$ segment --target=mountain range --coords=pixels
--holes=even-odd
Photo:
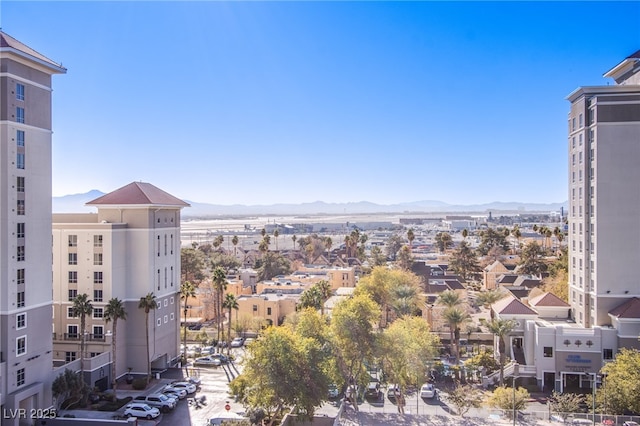
[[[546,212],[559,211],[562,207],[566,211],[568,207],[568,201],[557,203],[492,202],[483,204],[461,205],[453,204],[432,200],[427,200],[393,204],[378,204],[366,201],[342,203],[329,203],[318,201],[309,203],[289,204],[255,205],[220,205],[184,200],[192,206],[183,210],[182,216],[186,218],[201,218],[227,216],[276,215],[347,214],[404,213],[456,213],[469,212],[520,213]],[[88,207],[84,204],[105,194],[97,189],[84,193],[53,197],[52,202],[54,213],[70,213],[95,212],[95,207]]]

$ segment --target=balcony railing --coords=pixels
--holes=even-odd
[[[99,341],[103,342],[107,339],[105,334],[87,334],[89,333],[85,334],[85,341]],[[64,340],[80,340],[81,333],[64,333]],[[53,338],[55,339],[56,337],[55,332]]]

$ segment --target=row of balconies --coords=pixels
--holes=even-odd
[[[53,340],[78,341],[80,340],[80,333],[62,333],[60,334],[53,332],[52,335]],[[96,341],[103,342],[107,339],[105,334],[91,334],[87,333],[85,336],[85,341],[89,342],[90,341]]]

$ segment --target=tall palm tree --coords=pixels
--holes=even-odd
[[[291,238],[293,242],[293,248],[295,252],[296,249],[296,245],[297,237],[294,233]]]
[[[407,231],[407,238],[409,242],[409,248],[411,252],[412,250],[412,243],[415,238],[414,230],[411,228]]]
[[[316,285],[319,291],[320,299],[320,303],[321,315],[324,316],[324,303],[331,297],[332,293],[331,285],[327,280],[322,280],[318,282],[317,281]]]
[[[500,386],[503,386],[504,381],[505,348],[506,350],[505,337],[512,332],[516,324],[514,320],[498,319],[493,318],[487,325],[488,330],[496,336],[498,340],[498,345],[500,369]]]
[[[113,367],[112,378],[113,376],[112,384],[113,390],[116,391],[117,387],[117,383],[116,379],[117,375],[117,366],[116,362],[117,358],[117,324],[119,319],[126,320],[127,314],[122,301],[117,298],[113,298],[108,301],[104,311],[104,320],[107,324],[111,321],[113,321],[112,334],[112,351]]]
[[[491,318],[494,318],[494,313],[490,306],[499,300],[504,298],[504,294],[503,294],[498,290],[488,290],[490,291],[480,292],[476,299],[477,304],[482,306],[490,310],[490,314]]]
[[[232,310],[235,309],[237,313],[239,306],[238,301],[234,294],[228,293],[225,296],[223,303],[223,307],[227,309],[229,313],[228,322],[228,333],[227,338],[228,342],[227,349],[227,354],[230,354],[231,326]]]
[[[278,251],[278,240],[279,232],[278,228],[276,228],[273,233],[274,239],[275,241],[276,251]]]
[[[464,310],[459,307],[454,306],[446,309],[443,314],[443,319],[449,324],[452,347],[454,347],[455,365],[457,365],[459,360],[459,349],[460,329],[460,325],[470,320],[469,314]]]
[[[184,361],[182,362],[186,363],[187,339],[187,323],[188,303],[188,299],[196,296],[196,288],[190,281],[186,281],[181,284],[180,289],[180,297],[184,302],[184,321],[183,344],[184,350],[183,355]]]
[[[151,376],[151,367],[149,335],[149,314],[151,310],[157,309],[158,303],[155,296],[153,292],[151,292],[146,295],[140,298],[138,306],[139,309],[143,309],[145,314],[145,323],[146,341],[147,355],[146,355],[148,367],[147,370],[147,380],[149,380]]]
[[[330,251],[333,243],[331,237],[328,237],[328,236],[324,238],[324,245],[327,251],[327,260],[329,263],[331,262]]]
[[[454,307],[462,303],[459,293],[452,290],[448,290],[439,294],[437,299],[437,303],[445,306],[449,308]]]
[[[214,270],[212,275],[212,279],[213,287],[216,293],[216,306],[217,340],[219,343],[220,340],[222,316],[222,305],[223,295],[227,288],[227,281],[226,274],[223,268],[218,266]]]
[[[237,246],[239,242],[239,239],[237,235],[234,235],[231,240],[232,243],[234,247],[234,256],[238,255],[237,254]]]
[[[466,241],[467,236],[468,238],[469,233],[468,228],[467,230],[466,228],[462,230],[462,235],[464,240]]]
[[[81,361],[80,366],[81,374],[84,374],[84,363],[86,335],[85,336],[86,321],[86,317],[93,312],[93,306],[86,293],[78,295],[74,299],[72,309],[74,317],[80,317],[80,359]]]
[[[516,238],[517,242],[517,245],[516,254],[520,247],[520,239],[522,235],[522,234],[518,225],[515,225],[511,232],[512,236]]]

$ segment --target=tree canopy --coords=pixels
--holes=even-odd
[[[449,263],[449,268],[459,275],[464,279],[467,280],[482,270],[480,266],[475,252],[469,246],[466,241],[462,241],[458,247],[452,254]]]

